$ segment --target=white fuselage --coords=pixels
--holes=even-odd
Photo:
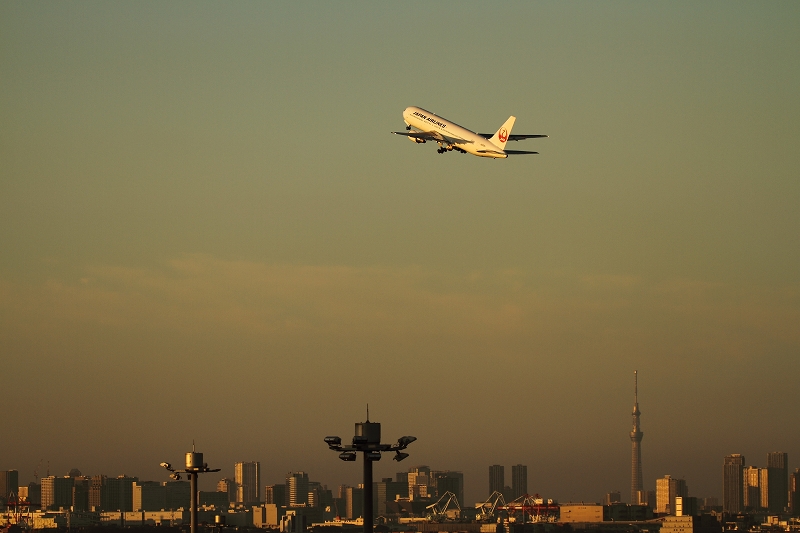
[[[443,140],[436,141],[444,148],[451,149],[456,148],[480,157],[501,158],[507,158],[508,156],[503,149],[497,146],[482,136],[421,108],[413,106],[405,109],[403,113],[404,121],[411,127],[424,132],[435,132],[442,136]]]

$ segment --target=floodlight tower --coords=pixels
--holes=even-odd
[[[207,463],[203,463],[203,454],[195,451],[194,442],[192,452],[187,452],[185,460],[186,465],[185,470],[177,470],[173,469],[170,463],[164,462],[160,463],[161,466],[171,472],[170,478],[177,481],[181,479],[181,474],[184,473],[188,475],[190,482],[191,501],[190,504],[190,523],[191,533],[197,533],[198,511],[198,496],[197,477],[199,473],[217,472],[221,469],[209,469]]]
[[[372,462],[381,460],[381,452],[388,451],[395,451],[394,460],[401,461],[410,455],[402,451],[417,438],[412,436],[404,436],[399,439],[396,444],[381,444],[381,424],[369,421],[367,411],[367,422],[355,423],[355,434],[350,445],[342,445],[340,436],[329,436],[324,439],[330,450],[339,451],[339,458],[344,461],[356,461],[357,452],[363,452],[364,516],[364,533],[373,533],[373,509]]]

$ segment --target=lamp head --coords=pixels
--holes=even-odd
[[[324,441],[331,447],[337,446],[341,445],[341,438],[337,436],[329,436],[324,438]]]
[[[410,444],[416,440],[417,440],[416,437],[410,436],[404,436],[399,439],[398,440],[398,445],[400,449],[404,449]]]

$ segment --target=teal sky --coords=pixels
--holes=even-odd
[[[0,447],[0,469],[17,468],[26,483],[41,460],[57,475],[70,470],[161,479],[160,460],[179,461],[194,437],[209,463],[231,476],[235,460],[261,460],[264,484],[280,482],[288,470],[305,470],[324,484],[359,483],[360,468],[337,460],[321,440],[327,434],[350,435],[369,402],[373,421],[382,421],[385,442],[407,433],[419,437],[402,469],[417,464],[465,471],[467,504],[486,496],[489,464],[528,464],[530,491],[559,499],[598,500],[612,488],[629,494],[633,369],[640,371],[645,486],[664,474],[686,478],[691,496],[721,496],[721,458],[735,452],[764,467],[768,451],[788,451],[791,469],[800,466],[800,148],[800,2],[512,2],[508,3],[0,2],[0,355],[5,409],[17,411],[14,436]],[[550,138],[519,143],[541,155],[493,161],[417,146],[388,132],[403,129],[402,109],[421,106],[473,130],[493,132],[513,113],[516,133],[549,134]],[[387,458],[376,466],[376,478],[401,469]]]

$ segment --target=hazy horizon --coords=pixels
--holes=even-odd
[[[800,418],[796,385],[800,369],[800,3],[695,2],[512,2],[500,4],[353,3],[55,3],[10,1],[0,4],[0,352],[9,434],[0,448],[0,469],[17,469],[26,484],[40,460],[60,476],[71,470],[167,480],[158,462],[180,463],[193,438],[209,463],[230,478],[234,461],[261,460],[262,485],[280,483],[287,471],[302,470],[329,486],[360,483],[361,466],[340,462],[321,440],[332,433],[349,440],[368,403],[372,420],[382,423],[385,443],[407,434],[418,437],[402,464],[385,458],[375,466],[375,480],[419,464],[464,472],[467,504],[485,498],[490,464],[527,465],[529,492],[563,500],[599,500],[612,489],[629,498],[633,370],[639,370],[644,488],[666,474],[686,478],[690,496],[721,496],[723,456],[744,453],[748,465],[765,466],[768,451],[788,452],[790,470],[800,466]],[[390,134],[403,128],[401,112],[418,105],[472,130],[494,132],[511,114],[517,117],[513,132],[550,135],[513,146],[541,153],[496,161],[437,151]]]

